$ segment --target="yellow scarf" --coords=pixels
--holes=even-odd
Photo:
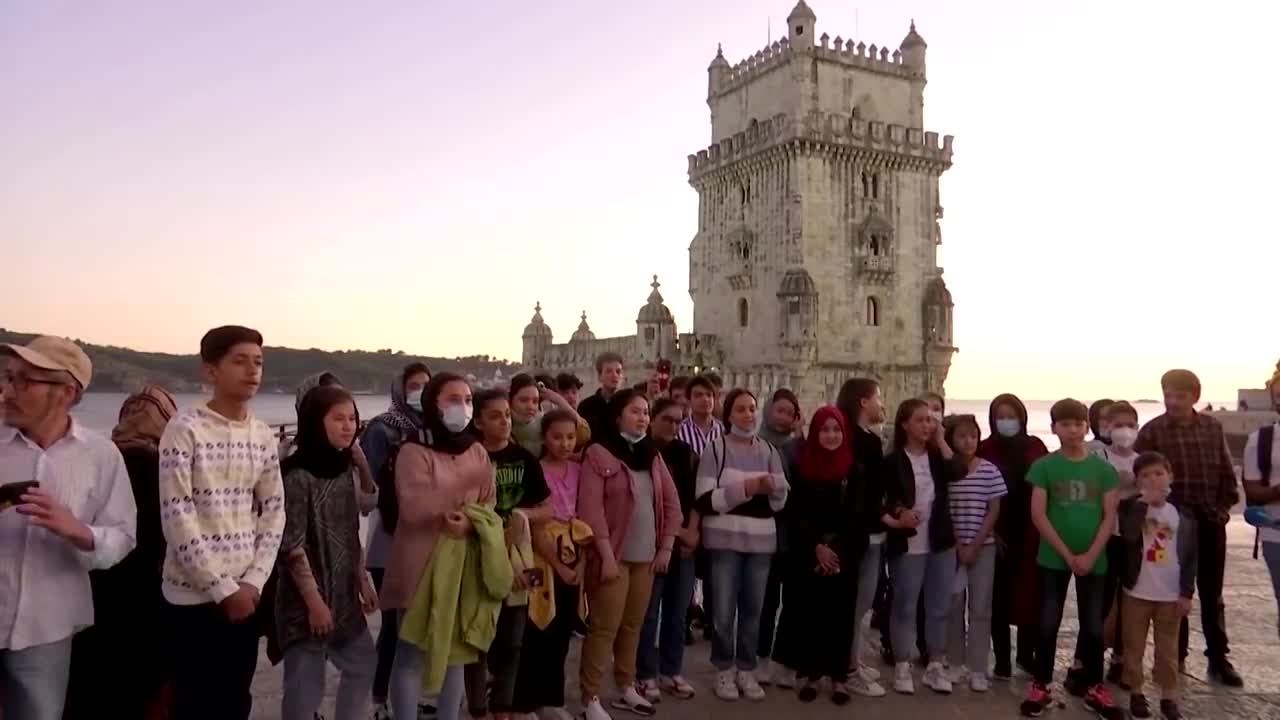
[[[561,563],[571,568],[577,567],[583,559],[582,549],[592,541],[593,534],[589,525],[576,518],[568,522],[550,521],[541,528],[545,536],[557,550],[558,558]],[[544,578],[542,585],[529,591],[529,617],[539,629],[545,629],[554,620],[557,612],[554,589],[556,574],[550,562],[540,556],[536,556],[535,561]],[[578,615],[585,621],[587,614],[587,600],[580,581],[579,586]]]

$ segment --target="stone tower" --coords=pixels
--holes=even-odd
[[[927,390],[942,390],[952,358],[952,301],[937,263],[936,246],[941,243],[939,179],[952,162],[952,137],[923,130],[926,44],[913,23],[897,50],[818,32],[818,17],[803,0],[788,15],[788,34],[732,66],[719,49],[707,71],[712,144],[688,158],[688,180],[699,196],[697,230],[689,249],[689,285],[694,304],[693,334],[700,347],[716,349],[706,365],[718,367],[728,383],[766,393],[785,385],[797,390],[808,408],[833,399],[844,379],[862,375],[878,378],[892,403]]]
[[[550,327],[545,323],[541,313],[542,309],[540,302],[535,305],[535,313],[523,332],[522,337],[523,350],[522,355],[522,364],[526,367],[536,367],[553,343],[553,336]],[[583,321],[585,324],[585,312]]]

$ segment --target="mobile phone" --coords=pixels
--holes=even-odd
[[[39,487],[38,481],[24,481],[0,485],[0,511],[6,510],[21,503],[21,496],[27,493],[27,491],[33,488]]]
[[[528,568],[523,571],[526,585],[530,588],[535,588],[543,586],[545,580],[542,568]]]

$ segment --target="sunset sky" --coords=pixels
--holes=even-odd
[[[0,326],[150,350],[193,352],[204,329],[231,321],[261,328],[269,344],[334,349],[391,347],[431,355],[491,354],[519,360],[521,331],[539,300],[558,341],[568,340],[584,308],[597,337],[630,334],[654,272],[683,332],[690,327],[687,248],[696,228],[696,193],[687,185],[685,156],[710,142],[705,70],[719,42],[732,63],[783,35],[792,0],[547,0],[539,2],[400,0],[373,3],[231,0],[221,2],[9,0],[0,4],[0,227],[4,253]],[[956,299],[956,356],[947,389],[952,397],[981,398],[1009,389],[1033,398],[1157,395],[1160,371],[1186,365],[1202,374],[1208,399],[1234,399],[1236,387],[1259,387],[1280,355],[1280,334],[1274,320],[1280,252],[1274,221],[1280,149],[1273,35],[1280,22],[1280,3],[1234,0],[1181,5],[1151,0],[846,2],[810,0],[821,32],[897,47],[913,17],[929,45],[925,129],[956,135],[955,166],[943,179],[945,277]]]

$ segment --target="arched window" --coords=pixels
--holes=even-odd
[[[871,326],[879,326],[880,320],[879,304],[877,299],[873,295],[866,298],[866,325]]]
[[[738,304],[738,317],[740,326],[744,328],[748,326],[749,320],[748,301],[744,298],[740,298]]]

